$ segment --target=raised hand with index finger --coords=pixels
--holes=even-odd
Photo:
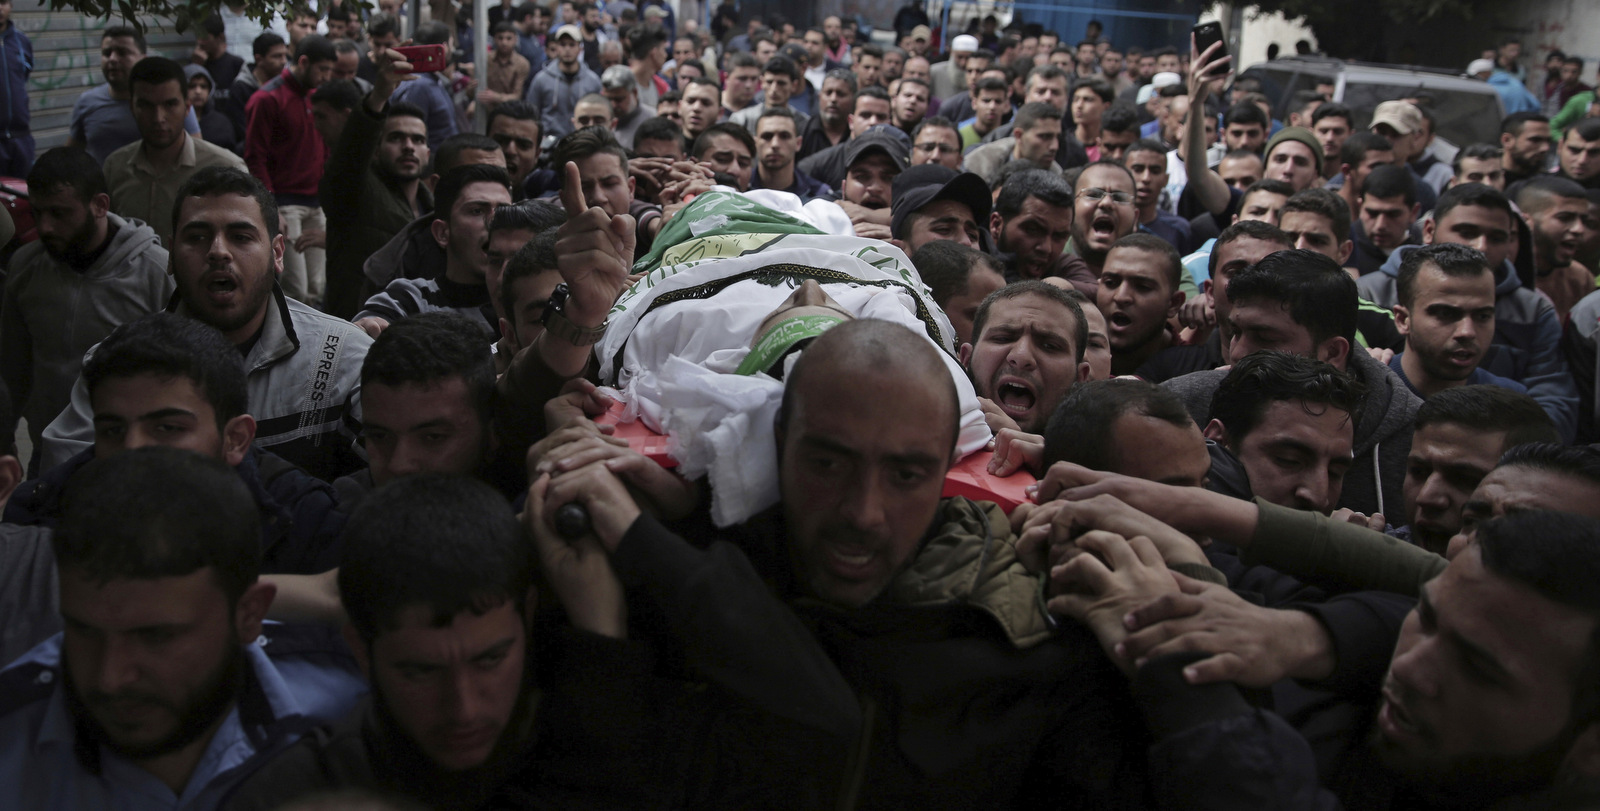
[[[578,328],[593,329],[603,324],[612,305],[626,286],[635,250],[635,221],[628,214],[610,216],[601,208],[588,206],[577,165],[569,161],[565,166],[560,198],[568,219],[559,229],[556,245],[557,267],[568,289],[568,297],[562,314]]]

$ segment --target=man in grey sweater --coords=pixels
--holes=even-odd
[[[1404,512],[1402,488],[1415,415],[1422,401],[1384,364],[1377,361],[1355,342],[1358,301],[1355,282],[1331,259],[1307,250],[1279,251],[1233,276],[1228,287],[1234,336],[1233,355],[1236,360],[1263,349],[1285,351],[1322,360],[1358,378],[1366,389],[1364,404],[1354,416],[1353,463],[1345,477],[1342,495],[1337,505],[1366,514]],[[1162,385],[1178,394],[1198,425],[1208,423],[1213,397],[1227,370],[1200,371],[1172,379]]]
[[[573,131],[572,115],[578,99],[591,93],[601,93],[603,88],[599,76],[583,64],[581,57],[583,52],[581,32],[574,25],[564,25],[552,35],[547,44],[554,57],[540,72],[531,76],[523,98],[541,112],[540,131],[547,136],[561,137]]]
[[[168,253],[150,226],[112,214],[106,181],[100,167],[87,153],[75,148],[57,148],[42,155],[27,177],[40,239],[21,248],[12,259],[0,313],[0,377],[10,390],[13,411],[26,419],[35,451],[29,473],[38,473],[38,451],[43,430],[68,404],[73,384],[79,376],[85,353],[121,324],[164,308],[175,287],[167,271]]]

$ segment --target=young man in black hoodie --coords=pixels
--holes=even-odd
[[[23,485],[6,506],[6,522],[53,527],[60,518],[70,480],[90,462],[149,445],[180,447],[223,461],[238,472],[259,508],[262,528],[262,569],[264,573],[319,574],[337,566],[340,556],[339,535],[346,521],[330,486],[274,454],[253,446],[258,420],[248,412],[246,377],[240,354],[217,330],[196,320],[163,311],[123,325],[96,346],[81,372],[94,420],[94,445]]]

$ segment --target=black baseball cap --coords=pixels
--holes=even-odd
[[[904,141],[884,132],[868,131],[846,143],[844,166],[848,172],[848,167],[852,166],[864,155],[875,151],[885,153],[900,171],[905,170],[909,163],[909,151]]]
[[[891,220],[891,233],[898,235],[902,224],[909,214],[939,200],[953,200],[968,205],[980,230],[988,229],[991,212],[992,200],[990,187],[979,175],[969,172],[960,173],[939,164],[924,164],[912,167],[901,173],[894,181]]]

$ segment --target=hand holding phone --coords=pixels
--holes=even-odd
[[[411,73],[427,73],[443,71],[448,64],[447,46],[443,44],[432,44],[430,45],[416,45],[400,46],[395,48],[412,66]]]
[[[1208,48],[1214,44],[1220,44],[1218,50],[1208,59],[1213,64],[1230,55],[1224,38],[1221,23],[1213,21],[1196,24],[1192,29],[1196,59],[1205,53]],[[1217,79],[1226,77],[1229,72],[1229,66],[1219,65],[1208,72],[1207,79]]]

